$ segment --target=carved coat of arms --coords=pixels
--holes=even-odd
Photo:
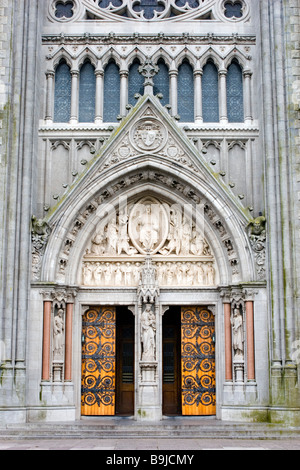
[[[157,150],[163,146],[166,137],[166,133],[161,123],[155,119],[149,119],[149,118],[139,122],[133,129],[132,137],[134,145],[140,150],[146,151],[149,150]]]

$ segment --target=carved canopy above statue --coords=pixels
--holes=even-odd
[[[86,286],[138,286],[140,278],[140,272],[147,253],[151,254],[157,274],[159,286],[215,286],[217,276],[215,262],[210,246],[204,237],[202,227],[190,218],[178,204],[174,205],[159,201],[153,197],[144,197],[113,214],[102,219],[96,228],[82,261],[82,284]]]

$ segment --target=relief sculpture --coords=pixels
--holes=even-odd
[[[209,244],[193,220],[184,214],[177,205],[172,207],[166,203],[161,203],[154,198],[147,197],[121,210],[109,219],[105,218],[98,224],[83,258],[82,265],[81,281],[84,286],[98,287],[102,286],[113,287],[121,286],[135,287],[139,285],[140,276],[145,257],[150,254],[157,274],[157,278],[159,286],[215,286],[217,274],[214,259]]]

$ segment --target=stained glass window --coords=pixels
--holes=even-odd
[[[236,2],[229,1],[224,4],[225,10],[225,16],[228,18],[241,18],[243,15],[243,9],[242,11],[243,6],[241,2],[238,1]]]
[[[209,61],[203,68],[202,84],[202,94],[203,116],[203,122],[219,122],[219,102],[218,79],[218,71],[216,67],[213,62]]]
[[[144,93],[144,77],[140,74],[138,68],[139,70],[140,65],[139,61],[134,61],[134,62],[130,67],[129,71],[128,84],[128,100],[129,104],[134,105],[136,104],[136,101],[134,97],[135,94],[138,93],[141,95],[145,94]]]
[[[151,19],[154,17],[155,11],[160,12],[164,11],[166,7],[157,0],[140,0],[138,4],[138,2],[133,6],[133,10],[137,12],[145,11],[143,15],[145,19]]]
[[[244,122],[244,110],[243,87],[243,82],[242,71],[237,61],[233,61],[228,69],[227,78],[227,104],[228,122]]]
[[[178,113],[182,122],[194,122],[194,81],[193,70],[190,64],[186,61],[180,65],[178,72]]]
[[[120,113],[120,79],[119,68],[114,62],[110,62],[105,69],[104,78],[104,103],[103,118],[104,122],[117,122],[117,117]]]
[[[176,0],[175,3],[178,7],[185,7],[187,5],[192,8],[198,8],[200,4],[199,1],[200,0]]]
[[[170,104],[169,103],[169,70],[167,66],[163,60],[161,60],[163,59],[159,60],[157,64],[159,68],[159,69],[158,73],[154,76],[153,82],[154,80],[154,95],[160,93],[164,96],[161,100],[162,105]]]
[[[59,63],[59,64],[56,70],[55,77],[55,87],[54,110],[54,122],[70,122],[71,106],[71,77],[70,68],[64,60]]]
[[[79,91],[79,122],[94,122],[95,116],[95,101],[96,85],[95,70],[93,66],[90,62],[85,62],[81,68],[80,72]]]
[[[56,8],[55,15],[57,18],[71,18],[73,15],[73,11],[74,5],[73,1],[69,1],[67,2],[59,2],[56,4]]]

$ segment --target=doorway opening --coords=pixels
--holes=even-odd
[[[134,317],[127,307],[120,306],[116,308],[116,415],[121,416],[129,416],[134,415],[134,382],[135,378],[134,369],[134,355],[135,351],[134,344]]]
[[[174,415],[181,415],[181,350],[181,308],[176,306],[172,306],[165,313],[163,317],[163,414],[171,416]]]

